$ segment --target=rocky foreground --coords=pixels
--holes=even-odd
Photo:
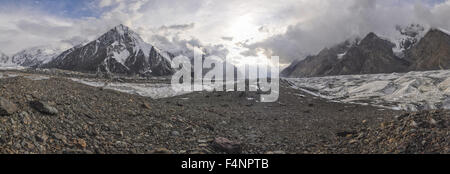
[[[371,128],[362,123],[361,127],[354,132],[350,132],[345,135],[342,135],[336,149],[338,149],[338,153],[398,153],[402,154],[425,153],[429,154],[434,153],[441,153],[450,154],[450,131],[449,127],[450,111],[423,111],[425,112],[409,113],[396,116],[394,120],[382,123],[379,127]],[[335,153],[334,149],[329,152]]]
[[[449,111],[432,111],[417,113],[406,113],[367,106],[331,102],[305,94],[282,83],[279,103],[260,103],[256,101],[258,94],[247,92],[198,92],[176,97],[155,100],[148,98],[107,89],[92,87],[75,82],[60,75],[49,75],[50,78],[29,78],[28,74],[15,72],[13,76],[3,71],[0,80],[0,153],[15,154],[42,153],[48,154],[73,153],[109,153],[174,153],[179,154],[234,153],[257,154],[270,153],[394,153],[449,153]]]

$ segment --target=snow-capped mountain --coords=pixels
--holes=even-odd
[[[163,51],[143,41],[143,39],[136,33],[124,25],[118,25],[97,39],[89,43],[75,47],[64,52],[53,60],[42,66],[45,68],[55,68],[78,71],[89,72],[98,72],[122,74],[157,75],[156,76],[168,75],[173,74],[174,71],[171,66],[171,54]]]
[[[0,51],[0,64],[12,64],[10,57],[5,54],[4,53]]]
[[[356,45],[350,48],[346,53],[325,75],[338,75],[361,74],[391,73],[394,72],[405,72],[408,66],[408,62],[404,60],[399,58],[394,54],[393,49],[395,45],[389,41],[379,37],[374,33],[370,33]]]
[[[19,52],[12,56],[12,63],[18,65],[28,67],[36,67],[42,64],[48,63],[49,62],[63,51],[63,48],[58,48],[50,46],[39,46],[37,47],[33,47]]]
[[[350,41],[346,41],[330,48],[326,48],[320,51],[317,55],[309,56],[303,60],[299,61],[294,61],[291,65],[281,72],[281,75],[287,77],[307,77],[327,74],[332,68],[335,65],[347,54],[347,51],[357,43],[357,40]]]

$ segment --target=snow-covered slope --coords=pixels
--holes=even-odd
[[[60,54],[62,52],[63,52],[64,48],[59,48],[48,46],[40,46],[36,47],[33,47],[19,52],[12,56],[12,63],[22,66],[29,67],[38,66],[49,62],[54,58]]]
[[[151,45],[143,41],[139,35],[124,25],[120,25],[115,27],[97,39],[85,45],[73,48],[63,53],[42,67],[53,68],[58,68],[68,70],[94,72],[99,72],[123,74],[158,75],[169,75],[173,73],[173,70],[171,66],[171,58],[167,52],[162,51]]]
[[[381,106],[393,109],[412,111],[434,109],[450,109],[450,70],[443,70],[439,71],[433,71],[386,74],[360,75],[336,76],[312,78],[292,78],[287,80],[292,83],[294,88],[309,92],[317,96],[338,102],[366,104]]]

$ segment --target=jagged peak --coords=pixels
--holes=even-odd
[[[124,30],[129,29],[129,27],[123,24],[120,24],[116,26],[113,28],[119,29],[123,29]]]
[[[373,39],[380,39],[380,37],[376,34],[374,32],[370,32],[370,34],[369,32],[363,40],[368,39],[372,40]]]
[[[392,42],[388,37],[381,36],[374,33],[375,32],[371,32],[367,34],[366,37],[363,38],[358,44],[358,45],[365,44],[369,44],[375,42],[387,42],[393,45],[391,46],[394,47],[395,47],[395,44],[393,43]]]
[[[134,33],[130,28],[122,24],[120,24],[116,26],[111,30],[118,32],[119,33],[127,33],[129,32]]]
[[[119,38],[130,37],[137,41],[141,42],[143,41],[139,34],[138,34],[128,27],[122,24],[119,24],[111,29],[107,32],[101,36],[100,36],[98,40],[106,39],[109,38],[113,37],[114,38]]]

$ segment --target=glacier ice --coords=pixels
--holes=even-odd
[[[450,109],[450,70],[441,70],[439,71],[411,72],[407,73],[380,74],[366,75],[351,75],[309,78],[291,78],[285,79],[292,83],[294,88],[300,89],[316,96],[335,101],[347,103],[352,103],[367,104],[399,110],[416,111],[420,110],[441,109]]]

